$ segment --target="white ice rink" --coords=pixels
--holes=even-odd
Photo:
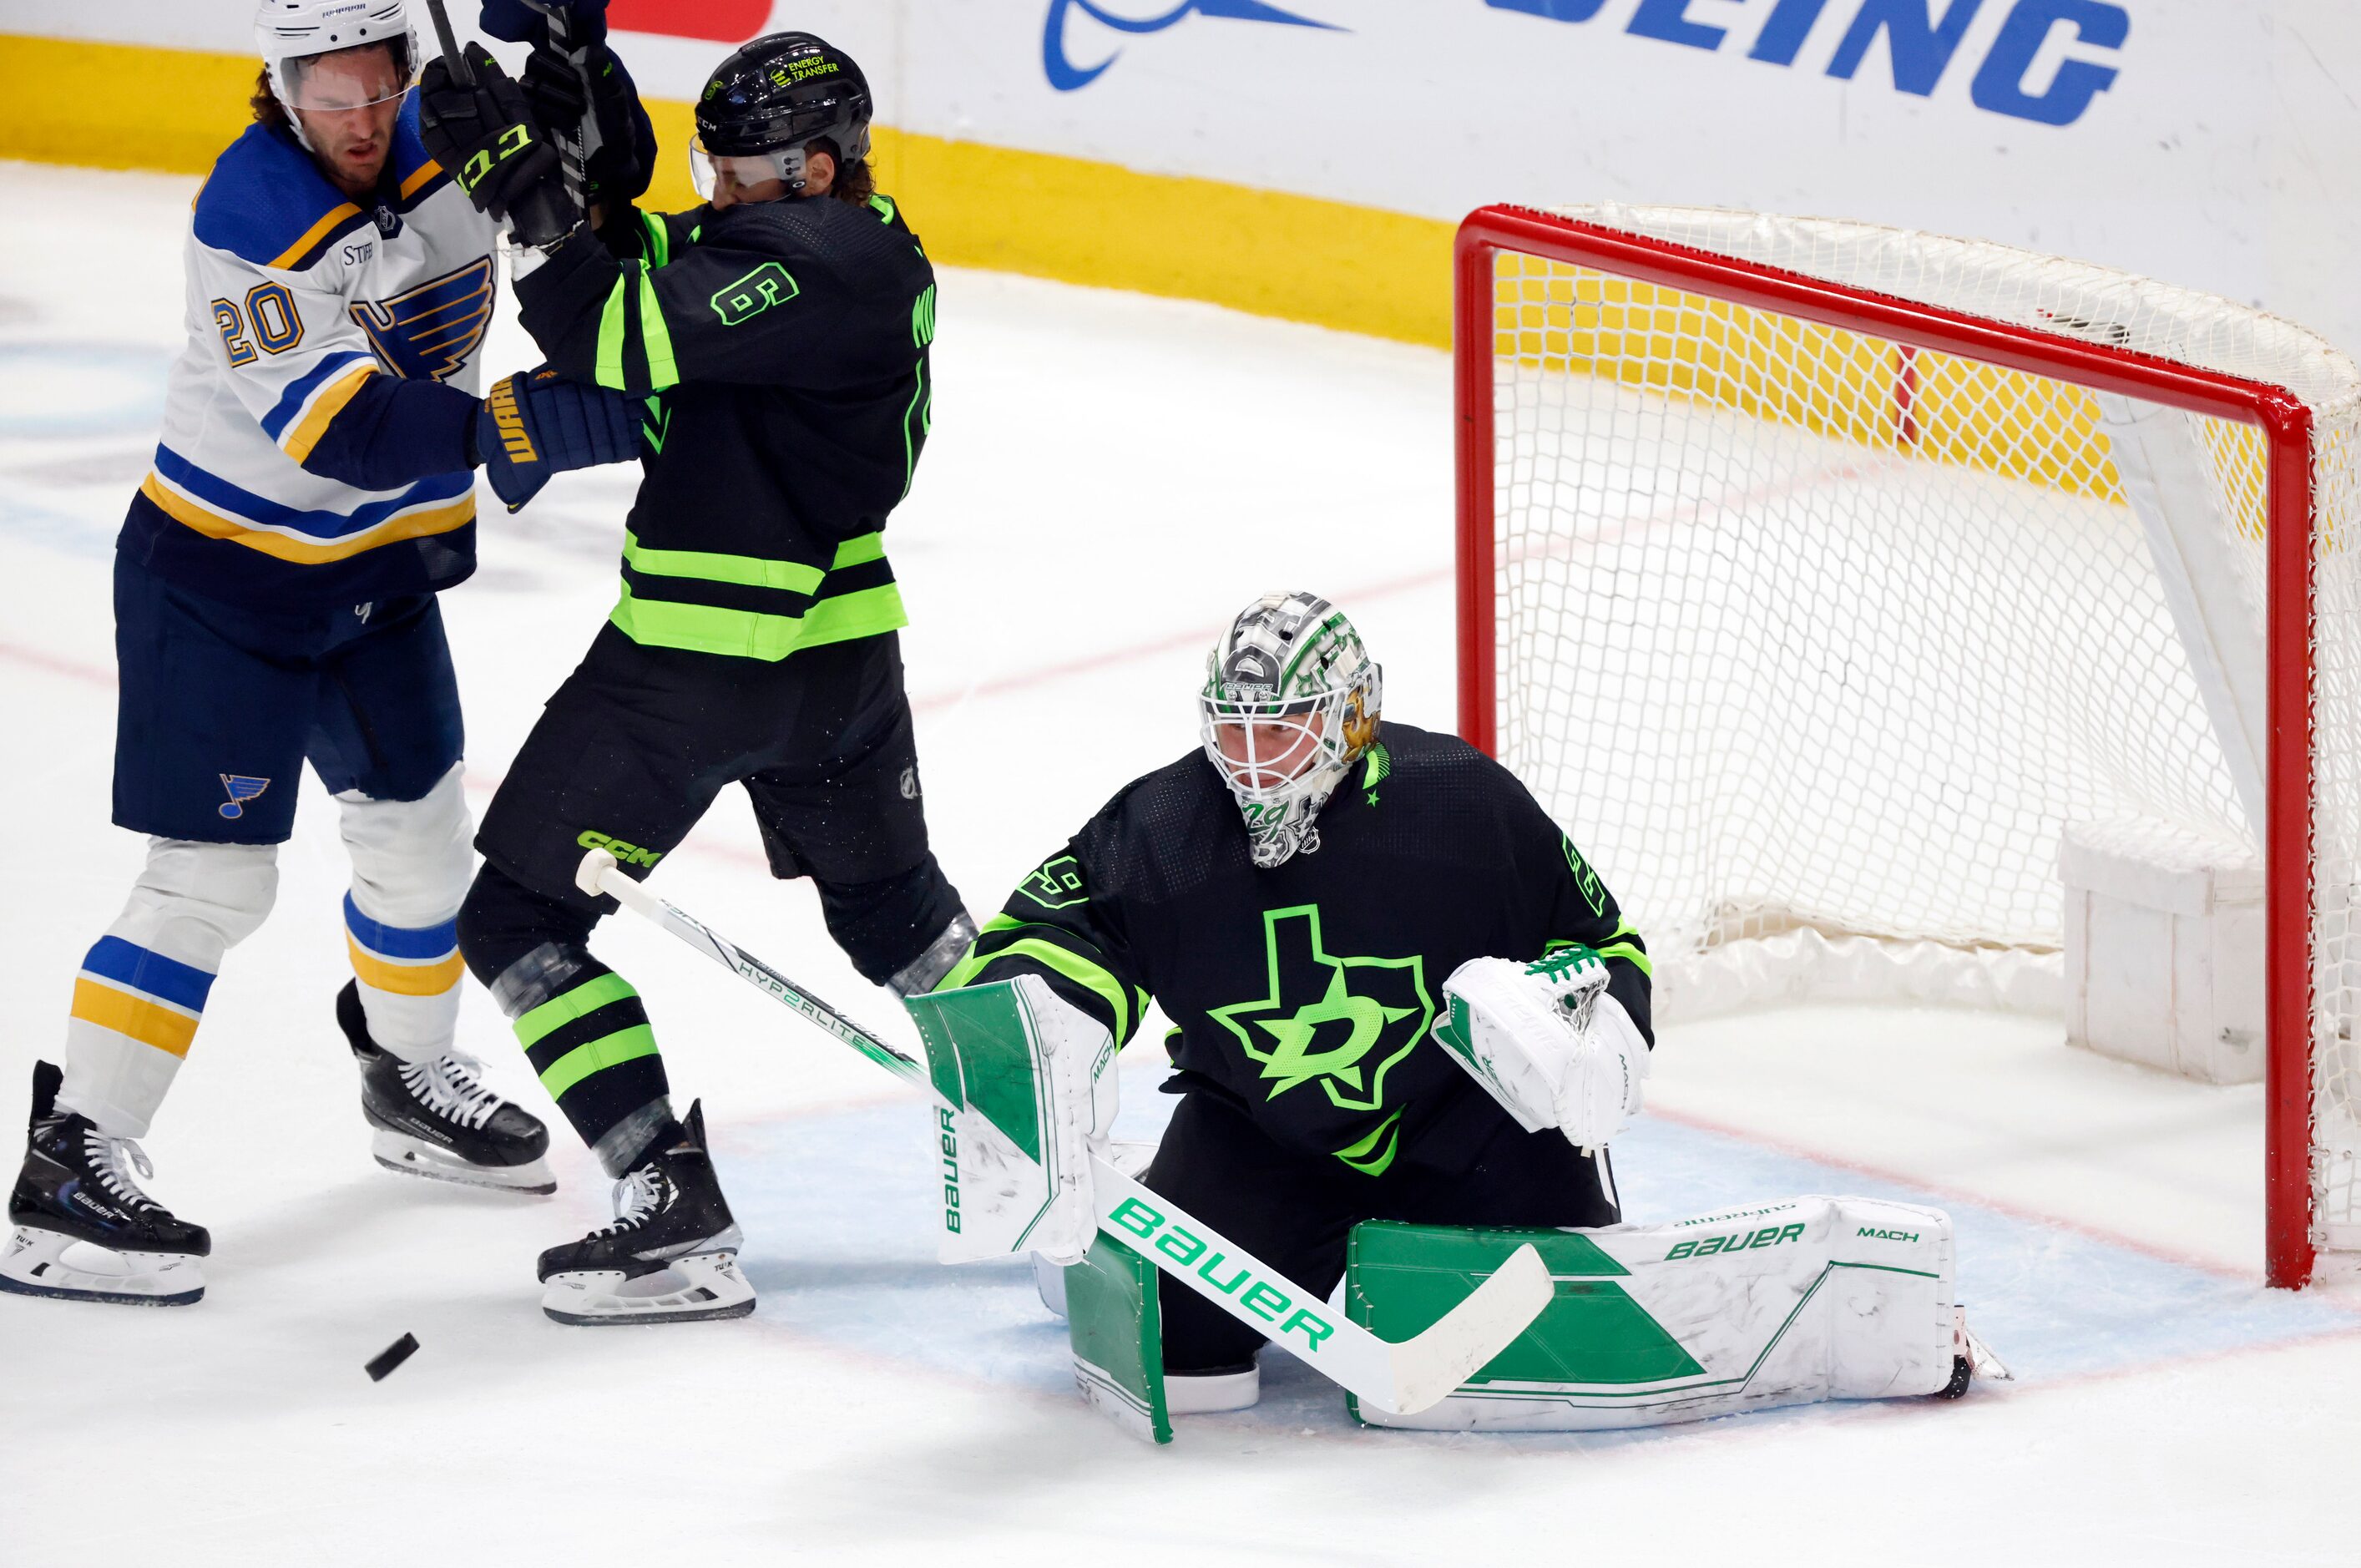
[[[1138,1445],[1082,1408],[1023,1267],[934,1266],[918,1103],[878,1072],[639,923],[610,922],[598,945],[646,994],[679,1096],[702,1095],[762,1305],[751,1321],[658,1330],[566,1330],[539,1314],[533,1255],[609,1217],[607,1184],[564,1125],[555,1127],[555,1197],[508,1197],[404,1179],[376,1168],[329,1002],[346,973],[336,909],[346,873],[328,805],[310,784],[273,920],[228,959],[187,1067],[150,1139],[155,1194],[216,1238],[201,1306],[152,1311],[0,1298],[0,1563],[363,1564],[838,1561],[1324,1563],[2279,1563],[2361,1562],[2348,1482],[2361,1442],[2361,1296],[2261,1290],[2260,1095],[2173,1081],[2066,1049],[2054,1024],[1898,1009],[1806,1009],[1667,1030],[1645,1120],[1617,1151],[1631,1217],[1666,1220],[1737,1201],[1844,1190],[1947,1204],[1960,1218],[1961,1295],[2021,1380],[1949,1404],[1848,1405],[1589,1438],[1433,1436],[1356,1428],[1333,1387],[1274,1354],[1257,1411],[1182,1420],[1171,1447]],[[1314,587],[1351,610],[1386,667],[1389,714],[1444,729],[1452,724],[1450,410],[1444,356],[1192,306],[956,270],[943,277],[935,437],[889,539],[914,625],[904,636],[938,851],[979,916],[1124,781],[1191,748],[1202,651],[1235,608],[1266,587]],[[35,1058],[57,1050],[76,964],[121,904],[141,846],[106,822],[112,740],[111,539],[152,449],[164,368],[181,334],[178,248],[193,181],[0,165],[0,798],[12,894],[0,906],[13,982],[0,993],[0,1121],[13,1127]],[[479,811],[532,719],[609,609],[631,469],[566,477],[515,519],[489,501],[477,577],[445,600],[467,703],[470,782]],[[891,999],[859,981],[826,939],[809,887],[773,883],[735,795],[664,865],[659,889],[885,1033],[910,1034]],[[509,1094],[549,1111],[489,999],[469,989],[462,1036]],[[1125,1071],[1131,1117],[1160,1119],[1154,1025]],[[361,1365],[407,1331],[423,1349],[381,1385]],[[497,374],[532,362],[523,334],[503,323],[489,362]]]

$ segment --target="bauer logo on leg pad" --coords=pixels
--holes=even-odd
[[[583,849],[602,849],[612,854],[619,864],[636,865],[652,868],[663,858],[664,852],[645,849],[594,830],[585,830],[577,836],[577,844]]]
[[[1677,1243],[1665,1255],[1666,1262],[1689,1257],[1699,1257],[1752,1248],[1774,1246],[1797,1240],[1804,1233],[1805,1225],[1795,1223],[1784,1226],[1772,1226],[1743,1235],[1719,1236]]]

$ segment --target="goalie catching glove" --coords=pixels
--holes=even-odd
[[[1444,982],[1445,1010],[1433,1030],[1435,1040],[1530,1132],[1554,1126],[1587,1155],[1619,1136],[1640,1109],[1652,1058],[1647,1043],[1620,1003],[1607,990],[1609,967],[1596,951],[1573,945],[1534,964],[1488,957],[1464,962]]]
[[[1063,1000],[1038,975],[904,999],[925,1042],[929,1078],[944,1103],[935,1109],[943,1263],[969,1262],[1032,1252],[1059,1266],[1081,1261],[1098,1231],[1098,1210],[1091,1176],[1091,1157],[1106,1157],[1117,1099],[1115,1042],[1105,1026]]]

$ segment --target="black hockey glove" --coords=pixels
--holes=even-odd
[[[480,408],[472,433],[475,455],[494,491],[511,513],[520,510],[555,473],[639,457],[639,408],[634,400],[608,389],[568,380],[545,367],[511,376],[495,384]]]
[[[509,221],[519,243],[535,247],[550,245],[580,224],[583,214],[566,192],[557,152],[533,120],[521,90],[481,44],[469,44],[466,55],[476,82],[468,87],[453,81],[447,61],[438,57],[427,63],[419,86],[421,136],[428,152],[448,171],[477,209]]]
[[[597,146],[585,161],[586,200],[620,204],[634,201],[648,189],[656,151],[654,132],[632,81],[618,58],[601,43],[583,48],[581,67],[549,43],[537,46],[525,66],[520,83],[535,122],[555,130],[588,122],[595,127]],[[587,72],[590,85],[587,104],[583,79]]]
[[[607,0],[543,0],[541,5],[527,5],[524,0],[481,0],[480,21],[483,31],[505,41],[530,43],[538,47],[549,41],[547,10],[565,11],[569,35],[576,49],[598,43],[605,38]]]

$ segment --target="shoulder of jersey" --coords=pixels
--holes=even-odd
[[[287,134],[258,124],[249,126],[218,159],[194,205],[193,226],[198,242],[258,266],[298,272],[311,269],[344,236],[372,223],[373,215],[330,183],[308,153]],[[390,163],[398,212],[410,212],[449,182],[448,178],[426,152],[417,128],[417,102],[414,91],[396,121]]]

